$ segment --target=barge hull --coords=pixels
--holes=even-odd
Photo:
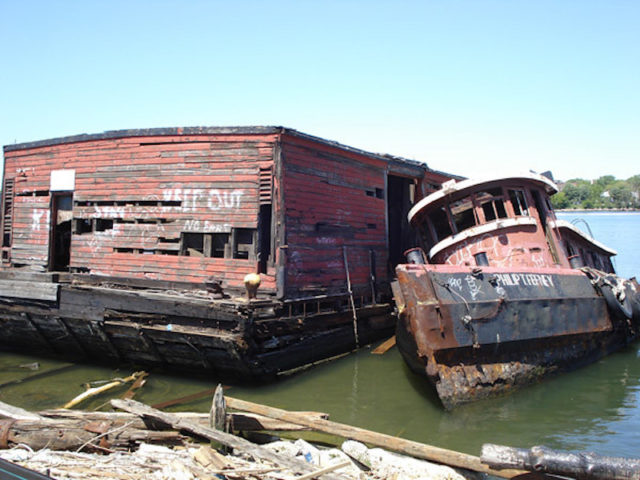
[[[286,372],[356,349],[356,341],[353,324],[353,312],[344,298],[324,299],[321,305],[310,301],[292,304],[269,300],[248,300],[241,298],[213,299],[204,294],[135,290],[112,286],[76,285],[64,282],[42,281],[43,274],[39,281],[17,280],[0,280],[0,349],[105,364],[132,365],[216,376],[220,378],[242,380],[268,380]],[[356,311],[359,343],[363,345],[392,335],[395,324],[391,304],[357,304]]]

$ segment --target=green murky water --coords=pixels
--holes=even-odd
[[[443,447],[479,455],[482,443],[494,443],[522,447],[544,444],[553,448],[592,451],[604,455],[640,457],[640,365],[638,349],[635,345],[581,370],[553,378],[505,397],[464,406],[452,412],[444,412],[433,392],[422,379],[409,372],[395,348],[383,356],[373,355],[367,349],[270,385],[249,387],[232,385],[226,393],[231,396],[291,410],[310,410],[327,412],[333,420]],[[96,366],[76,365],[45,378],[6,385],[0,388],[0,400],[32,410],[58,407],[84,391],[83,383],[129,375],[133,370],[115,370]],[[216,380],[207,381],[152,373],[147,383],[135,397],[142,402],[153,404],[215,387]],[[0,385],[38,373],[18,367],[24,363],[38,362],[42,371],[68,365],[41,358],[0,353]],[[123,394],[125,387],[78,405],[86,409],[100,408],[112,395]],[[211,399],[206,398],[172,408],[178,410],[208,411]]]

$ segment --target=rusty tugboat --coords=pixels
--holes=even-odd
[[[390,284],[412,238],[406,215],[414,202],[434,191],[453,176],[429,169],[425,163],[364,151],[282,127],[198,127],[110,131],[5,146],[0,277],[0,348],[88,361],[161,367],[233,378],[264,379],[346,352],[393,334],[395,323]]]
[[[445,408],[505,393],[555,372],[573,369],[597,360],[637,338],[640,325],[640,292],[636,279],[624,280],[615,274],[611,259],[616,253],[567,222],[556,219],[549,198],[558,189],[549,175],[525,173],[512,176],[446,182],[441,189],[418,201],[408,213],[409,222],[419,235],[422,246],[407,251],[407,263],[396,267],[397,281],[392,285],[399,315],[397,344],[406,362],[412,370],[426,376],[435,387]]]

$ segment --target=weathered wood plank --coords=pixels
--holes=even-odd
[[[31,282],[4,280],[0,280],[0,296],[16,298],[52,301],[58,300],[59,284],[55,283]]]

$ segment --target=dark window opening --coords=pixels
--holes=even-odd
[[[50,234],[49,269],[53,271],[69,271],[71,248],[72,218],[72,213],[73,202],[71,194],[63,193],[65,194],[54,194],[52,199],[51,208],[51,218],[52,218]]]
[[[367,224],[367,229],[377,229],[377,225],[374,223],[367,223],[366,226]]]
[[[566,242],[566,246],[567,254],[568,257],[572,257],[577,254],[576,253],[572,245],[568,242]]]
[[[523,190],[508,190],[509,197],[514,211],[515,215],[520,216],[528,216],[529,214],[525,194]]]
[[[50,192],[47,190],[36,190],[34,191],[24,191],[17,194],[17,196],[24,197],[32,197],[30,196],[40,197],[49,196]]]
[[[486,222],[492,221],[498,218],[505,218],[508,216],[504,205],[504,201],[502,197],[502,192],[501,188],[494,188],[479,192],[475,196],[476,201],[482,208]]]
[[[487,202],[481,205],[484,213],[485,219],[487,222],[491,221],[496,220],[497,216],[494,206],[493,202]]]
[[[423,241],[427,247],[427,248],[431,248],[436,242],[437,240],[433,238],[431,231],[427,222],[423,222],[421,231],[420,231],[422,238]]]
[[[212,233],[211,252],[211,257],[218,258],[223,258],[228,257],[229,241],[230,233]]]
[[[450,225],[445,207],[441,207],[433,212],[428,216],[431,222],[435,231],[436,236],[436,240],[439,241],[449,236],[453,233]]]
[[[113,229],[113,224],[114,224],[113,220],[109,219],[96,219],[96,222],[95,231],[99,232],[108,230]]]
[[[375,188],[375,197],[380,199],[384,199],[384,189],[380,188]]]
[[[371,190],[366,190],[365,192],[367,196],[371,197],[375,197],[375,191]]]
[[[262,204],[259,211],[258,224],[258,269],[259,273],[266,273],[268,264],[273,262],[272,245],[272,204]]]
[[[477,224],[475,217],[474,208],[471,197],[465,197],[465,198],[452,202],[450,206],[451,212],[456,229],[459,232],[472,227]]]
[[[200,233],[182,233],[182,243],[181,254],[184,256],[189,256],[204,257],[204,234]]]
[[[93,223],[91,219],[75,219],[75,224],[74,233],[80,235],[86,233],[91,233],[93,230]]]
[[[239,228],[233,230],[233,259],[247,259],[254,258],[255,254],[254,250],[256,231],[255,229]]]

